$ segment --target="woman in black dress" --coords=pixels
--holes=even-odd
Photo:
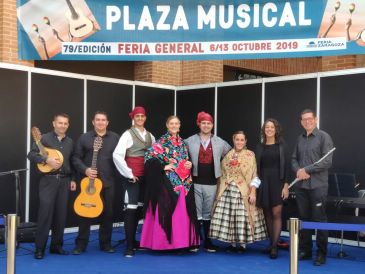
[[[287,181],[289,161],[286,152],[287,152],[286,147],[281,137],[281,132],[280,125],[276,119],[268,118],[264,123],[261,130],[262,143],[258,144],[256,151],[257,167],[258,175],[262,182],[257,195],[257,205],[263,209],[270,240],[270,246],[268,250],[272,259],[277,259],[278,253],[277,244],[280,236],[282,225],[282,214],[283,200],[287,199],[289,194]]]

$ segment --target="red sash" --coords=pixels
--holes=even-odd
[[[144,174],[144,158],[143,156],[141,157],[126,157],[126,162],[129,168],[131,168],[134,176],[138,177],[139,176],[143,176]]]

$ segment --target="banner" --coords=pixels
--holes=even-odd
[[[355,54],[365,54],[365,0],[326,0],[286,1],[280,0],[272,1],[258,0],[254,1],[234,0],[192,0],[186,1],[168,0],[145,0],[139,1],[114,0],[17,0],[19,58],[23,60],[198,60],[278,58]]]

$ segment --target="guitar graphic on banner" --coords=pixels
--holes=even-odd
[[[86,177],[81,180],[81,191],[74,203],[74,210],[79,216],[89,218],[93,218],[97,217],[102,213],[103,209],[103,203],[100,196],[100,193],[102,189],[102,182],[99,178],[91,179],[88,177]],[[93,146],[93,152],[91,168],[96,170],[97,164],[97,159],[99,150],[101,149],[103,140],[100,136],[95,138]]]
[[[94,27],[94,25],[92,21],[87,17],[83,14],[82,10],[73,6],[70,0],[66,0],[66,2],[69,8],[69,12],[68,10],[65,15],[69,23],[69,31],[71,36],[74,37],[79,38],[85,36],[93,31]]]

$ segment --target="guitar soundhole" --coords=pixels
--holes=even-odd
[[[75,30],[79,30],[87,26],[85,25],[87,24],[83,24],[75,28]]]
[[[93,195],[96,191],[95,187],[92,186],[87,188],[87,192],[89,195]]]

